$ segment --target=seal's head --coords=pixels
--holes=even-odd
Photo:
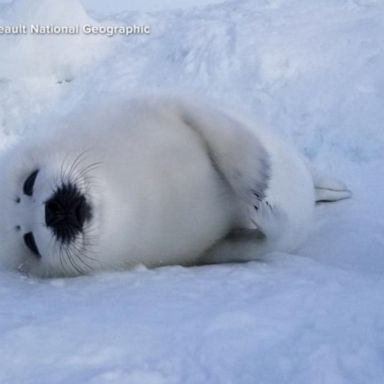
[[[71,153],[62,153],[59,147],[56,152],[32,140],[31,145],[19,144],[4,153],[0,163],[1,182],[0,187],[0,242],[1,264],[40,276],[73,275],[90,272],[96,268],[97,261],[93,251],[97,229],[95,211],[99,211],[96,197],[97,183],[94,172],[100,166],[99,162],[92,160],[92,155],[73,146],[75,151]]]

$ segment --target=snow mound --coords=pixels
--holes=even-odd
[[[77,72],[86,70],[89,65],[105,56],[108,51],[108,42],[106,38],[98,35],[75,34],[70,36],[63,34],[27,34],[2,36],[0,50],[7,53],[5,59],[0,62],[0,72],[2,80],[11,80],[28,77],[46,77],[53,76],[57,81],[71,80]],[[67,0],[63,2],[52,0],[20,0],[13,3],[5,9],[1,18],[1,25],[24,25],[28,27],[32,25],[55,26],[66,26],[92,24],[96,25],[100,23],[90,18],[79,2],[75,0]]]
[[[2,35],[0,39],[0,52],[4,53],[0,62],[0,129],[6,134],[21,132],[25,129],[25,124],[52,105],[65,91],[65,86],[76,78],[80,74],[89,70],[113,50],[114,42],[106,36],[78,34],[71,35],[59,34],[30,34],[30,25],[55,26],[67,26],[91,24],[98,25],[99,23],[89,17],[79,2],[75,0],[60,2],[53,0],[20,0],[4,6],[0,15],[0,25],[24,26],[29,30],[27,34]]]

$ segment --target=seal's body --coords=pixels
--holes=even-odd
[[[38,275],[72,275],[106,269],[121,269],[143,264],[149,267],[172,264],[191,264],[199,262],[220,262],[243,259],[239,252],[232,250],[232,244],[243,238],[254,245],[251,258],[275,250],[292,251],[305,236],[311,222],[316,199],[335,200],[350,196],[343,184],[316,175],[296,151],[258,127],[251,127],[212,107],[202,106],[195,102],[161,98],[138,99],[91,106],[49,127],[20,142],[3,156],[0,173],[1,216],[0,227],[1,256],[8,264]],[[318,190],[316,180],[322,180]]]

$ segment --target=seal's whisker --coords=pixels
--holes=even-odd
[[[89,271],[93,269],[91,267],[84,259],[84,255],[82,253],[81,248],[76,248],[78,247],[74,246],[72,248],[71,246],[71,251],[73,250],[72,254],[78,261],[79,262],[85,266]],[[88,258],[86,257],[85,257],[86,260]],[[74,252],[75,251],[77,252]]]
[[[73,174],[74,170],[76,170],[83,160],[86,154],[89,150],[84,150],[77,155],[72,163],[69,168],[68,173],[68,178],[71,178]]]
[[[73,268],[78,274],[82,274],[82,269],[76,264],[74,259],[73,258],[69,248],[67,246],[65,249],[65,252],[70,263]]]

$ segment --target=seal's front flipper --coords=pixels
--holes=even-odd
[[[256,136],[243,124],[234,118],[214,109],[203,109],[197,106],[193,106],[189,103],[181,106],[179,113],[183,122],[197,134],[205,147],[214,167],[221,176],[240,199],[253,208],[258,208],[265,196],[265,192],[268,186],[270,167],[270,160],[267,152]]]
[[[276,204],[272,205],[268,202],[266,194],[270,177],[271,166],[269,154],[257,137],[249,128],[237,120],[219,111],[191,109],[189,105],[181,110],[181,116],[185,124],[197,133],[206,149],[213,165],[219,174],[227,183],[239,199],[243,203],[244,211],[243,231],[250,231],[248,239],[252,244],[256,240],[260,245],[260,250],[264,248],[264,242],[269,244],[279,238],[284,231],[284,226],[287,222],[287,216]],[[234,241],[228,239],[227,244],[229,248],[233,248]],[[256,236],[261,233],[269,241],[265,241]]]
[[[254,227],[262,233],[270,242],[277,241],[282,235],[286,231],[286,227],[288,224],[288,219],[286,213],[276,205],[272,205],[265,199],[260,202],[259,207],[249,208],[249,212],[248,216],[250,220]]]

